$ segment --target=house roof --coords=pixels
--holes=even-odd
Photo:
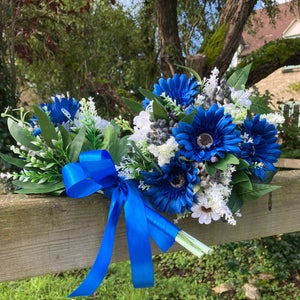
[[[280,12],[275,19],[275,24],[270,23],[269,18],[265,9],[256,10],[256,14],[252,18],[252,25],[257,23],[253,20],[258,20],[258,24],[253,26],[254,35],[244,31],[242,36],[245,47],[241,54],[243,56],[247,55],[263,46],[264,44],[274,40],[283,38],[284,33],[294,30],[295,26],[299,24],[300,16],[300,11],[290,12],[290,3],[286,3],[278,5]]]

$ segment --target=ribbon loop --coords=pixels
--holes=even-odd
[[[123,204],[124,206],[127,236],[131,265],[133,285],[137,288],[152,287],[154,282],[151,248],[149,234],[164,252],[171,247],[179,230],[179,228],[155,212],[145,196],[138,189],[136,183],[118,177],[113,161],[109,153],[105,150],[96,150],[79,154],[79,163],[71,163],[65,166],[62,171],[67,194],[72,197],[86,197],[103,188],[107,191],[111,192],[111,203],[109,215],[102,242],[96,259],[88,275],[79,287],[68,296],[89,296],[96,290],[101,283],[107,271],[112,255],[116,227]]]

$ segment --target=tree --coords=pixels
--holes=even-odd
[[[177,20],[177,0],[162,0],[156,2],[157,10],[157,16],[158,30],[161,44],[160,49],[160,58],[159,62],[161,71],[169,77],[178,71],[178,68],[175,63],[183,65],[184,63],[180,42],[178,31]]]
[[[75,3],[74,0],[67,1],[57,0],[48,0],[44,1],[38,0],[1,0],[0,5],[0,44],[1,58],[10,74],[13,94],[17,88],[17,73],[16,60],[17,58],[25,60],[30,64],[47,56],[55,54],[60,51],[58,44],[61,37],[56,34],[62,30],[69,34],[75,26],[75,19],[85,11],[89,12],[90,6],[90,0],[80,0]],[[38,52],[37,47],[38,44],[40,48]]]
[[[152,90],[154,84],[162,74],[166,77],[170,77],[176,72],[181,73],[180,65],[188,65],[192,61],[202,61],[195,69],[203,76],[208,76],[212,68],[216,66],[224,74],[239,43],[242,32],[257,0],[178,0],[142,0],[134,10],[122,6],[122,1],[90,0],[66,0],[46,1],[32,0],[22,1],[2,0],[1,4],[6,10],[2,11],[4,18],[0,19],[2,34],[1,39],[3,61],[10,67],[13,81],[18,77],[18,82],[34,89],[45,101],[52,95],[69,92],[75,98],[93,96],[98,102],[103,115],[116,114],[115,105],[122,106],[121,96],[141,98],[137,90],[141,87]],[[264,68],[257,66],[261,79],[272,70],[287,61],[297,62],[299,50],[297,42],[292,48],[290,42],[285,43],[289,51],[284,51],[285,55],[267,62],[264,60]],[[273,0],[264,0],[272,18],[276,13],[276,7]],[[245,63],[252,61],[254,70],[258,55],[246,59]],[[253,82],[259,78],[251,71],[249,79]],[[16,15],[11,15],[11,5],[15,5]],[[293,0],[294,8],[300,0]]]
[[[120,95],[132,98],[132,94],[125,91],[137,91],[140,86],[152,90],[153,84],[157,79],[158,69],[157,65],[158,49],[157,45],[154,1],[145,1],[137,16],[133,16],[119,4],[112,6],[108,1],[98,0],[90,7],[89,14],[83,14],[74,20],[71,32],[67,33],[65,28],[61,26],[56,26],[57,47],[58,51],[52,52],[40,59],[35,59],[30,63],[25,59],[17,58],[18,73],[23,82],[35,90],[44,100],[54,95],[68,92],[77,99],[93,96],[99,107],[102,115],[120,114],[115,108],[115,103],[119,107],[124,105]],[[41,53],[45,46],[41,43],[31,43],[34,52]]]
[[[200,37],[202,40],[197,42],[202,43],[199,51],[204,53],[206,58],[206,62],[199,65],[198,73],[207,77],[213,67],[217,67],[220,71],[220,76],[224,75],[241,40],[242,33],[249,17],[252,12],[257,0],[245,0],[237,1],[233,0],[221,1],[182,1],[179,1],[179,13],[189,6],[193,7],[194,12],[189,10],[190,14],[198,17],[194,18],[185,14],[183,23],[188,22],[190,25],[190,34],[189,39],[191,40],[196,36],[195,33],[198,29],[202,33]],[[164,10],[157,10],[158,18],[164,19],[166,24],[169,24],[166,32],[165,26],[160,26],[159,30],[160,34],[161,44],[164,45],[161,49],[161,57],[169,47],[173,47],[176,36],[177,28],[173,25],[176,12],[174,8],[174,1],[170,0],[164,0],[164,7],[169,8]],[[165,72],[165,65],[162,65],[162,60],[160,66],[166,77],[173,73],[174,75],[176,64],[181,64],[182,60],[179,56],[177,60],[174,59],[169,61],[169,69]],[[265,4],[271,18],[279,11],[273,0],[265,0]],[[260,70],[260,78],[265,77],[273,70],[282,65],[282,62],[276,64],[274,60],[271,67]],[[285,61],[289,59],[299,63],[299,48],[295,47],[293,51],[289,51],[290,56]],[[295,0],[291,2],[291,8],[299,9],[300,5],[300,0]],[[201,18],[201,13],[208,15],[207,10],[209,9],[215,12],[210,14],[211,20]],[[171,31],[173,34],[172,40],[165,38],[167,36],[172,36]],[[181,52],[180,43],[177,50]],[[205,36],[204,30],[209,31]],[[185,31],[184,39],[188,35]],[[198,58],[203,60],[203,55]],[[173,11],[171,11],[171,3],[173,3],[172,7]],[[187,29],[187,25],[181,27]],[[188,51],[185,49],[186,56]],[[197,3],[199,7],[196,9]]]

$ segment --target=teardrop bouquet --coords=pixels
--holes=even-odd
[[[84,281],[70,296],[84,296],[92,294],[101,283],[109,265],[113,247],[113,239],[119,215],[124,207],[133,283],[135,287],[151,287],[154,283],[149,235],[164,252],[176,241],[198,256],[212,250],[181,230],[174,224],[187,217],[196,218],[201,225],[220,220],[235,225],[242,205],[278,188],[269,184],[275,169],[273,164],[280,155],[279,146],[276,142],[276,124],[283,121],[279,115],[272,113],[263,116],[251,113],[251,92],[245,88],[249,66],[236,72],[227,80],[218,78],[218,70],[214,69],[209,79],[201,80],[197,73],[189,69],[192,75],[189,79],[184,75],[176,75],[166,81],[161,78],[152,91],[139,90],[145,97],[143,104],[124,97],[124,102],[137,114],[131,127],[129,122],[120,118],[110,121],[105,120],[98,116],[93,99],[83,99],[79,102],[70,97],[56,97],[53,104],[41,104],[40,108],[33,105],[34,115],[29,119],[23,108],[18,109],[18,119],[7,111],[1,115],[7,118],[8,129],[18,145],[10,147],[15,156],[0,154],[1,158],[19,168],[18,172],[2,175],[12,179],[18,193],[46,193],[60,195],[66,192],[70,197],[85,197],[101,190],[111,201],[109,216],[100,249],[92,269]],[[169,213],[175,218],[172,223],[157,212]]]

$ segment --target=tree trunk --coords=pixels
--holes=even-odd
[[[161,44],[161,48],[159,64],[162,72],[166,77],[171,77],[177,72],[183,72],[174,64],[184,65],[184,59],[182,53],[180,41],[178,32],[177,17],[177,0],[156,0],[157,11],[157,15],[158,31]]]
[[[226,71],[230,64],[233,56],[239,45],[240,44],[243,30],[248,18],[253,10],[254,7],[258,0],[242,0],[238,1],[234,0],[227,0],[224,9],[223,9],[218,22],[218,27],[221,27],[223,25],[227,25],[227,29],[224,42],[223,47],[215,62],[214,67],[218,68],[220,72],[219,76],[222,77]]]

